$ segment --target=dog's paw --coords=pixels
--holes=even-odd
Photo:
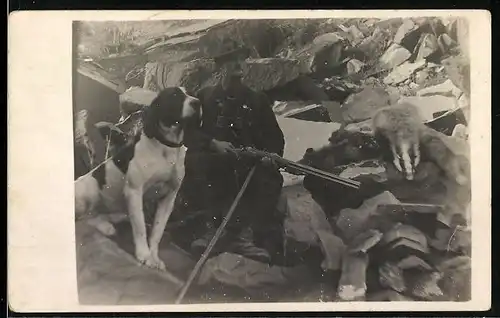
[[[152,256],[151,257],[147,259],[145,265],[151,268],[163,271],[167,270],[166,269],[166,267],[163,261],[158,258],[160,257],[156,257]]]
[[[149,252],[151,253],[137,253],[137,258],[140,264],[147,267],[163,271],[167,269],[163,261],[154,253]]]

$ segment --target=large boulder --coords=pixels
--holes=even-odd
[[[467,110],[462,108],[459,108],[444,112],[435,119],[431,121],[426,123],[427,126],[435,130],[448,136],[453,136],[464,140],[468,140],[468,134],[467,119],[466,114]]]
[[[337,33],[332,32],[334,33],[326,33],[318,36],[311,42],[314,44],[320,46],[329,46],[329,45],[344,41],[344,37],[343,37]]]
[[[198,48],[199,44],[195,41],[189,41],[191,47],[185,48],[180,48],[174,45],[162,46],[162,42],[158,43],[152,47],[148,47],[143,54],[146,58],[140,63],[136,63],[134,67],[126,73],[125,79],[128,87],[135,86],[143,86],[145,75],[145,66],[148,62],[171,63],[169,64],[176,63],[187,62],[204,57]],[[168,41],[176,40],[180,41],[181,39],[177,38]]]
[[[198,42],[200,50],[204,56],[216,56],[222,54],[226,49],[225,45],[229,40],[250,48],[250,56],[254,58],[259,58],[272,57],[287,38],[286,33],[281,31],[285,28],[281,27],[287,21],[266,20],[238,19],[240,20],[231,20],[224,23],[209,30]],[[293,26],[286,27],[293,30]]]
[[[428,122],[433,120],[444,112],[454,110],[458,108],[457,100],[453,97],[446,96],[440,95],[428,95],[424,96],[405,96],[400,98],[399,103],[408,103],[416,106],[424,122]]]
[[[446,34],[450,36],[452,39],[458,43],[461,53],[468,58],[469,54],[469,30],[467,18],[461,17],[455,17],[448,19],[443,19],[443,23],[446,28]]]
[[[438,52],[440,48],[439,45],[438,40],[434,34],[424,33],[426,34],[422,34],[416,46],[414,51],[415,61],[421,61],[419,60],[430,58],[434,54]]]
[[[214,61],[210,59],[200,59],[187,62],[173,63],[151,62],[147,63],[145,67],[145,76],[143,88],[154,91],[158,91],[166,87],[177,86],[182,86],[186,88],[188,92],[195,92],[204,87],[216,84],[218,81],[215,76],[216,66]]]
[[[448,34],[444,33],[440,35],[439,35],[437,39],[438,44],[442,54],[444,55],[448,53],[449,52],[456,52],[455,48],[457,47],[457,42],[451,38]]]
[[[342,105],[344,122],[347,123],[360,122],[372,117],[375,112],[381,108],[390,105],[390,96],[382,87],[370,87],[349,96]]]
[[[352,239],[367,229],[366,224],[371,215],[377,214],[377,206],[384,204],[397,204],[401,202],[391,193],[386,191],[372,198],[365,200],[362,205],[354,209],[348,208],[341,210],[336,223],[337,228],[340,230],[344,239],[348,240]]]
[[[302,73],[307,74],[321,71],[325,69],[330,69],[339,66],[342,61],[342,54],[346,44],[345,39],[336,33],[328,33],[319,36],[313,40],[313,42],[307,45],[297,52],[293,57],[300,61],[301,69]]]
[[[384,83],[390,85],[395,85],[399,84],[408,80],[412,74],[418,70],[423,68],[425,65],[425,60],[421,60],[418,62],[412,63],[408,62],[408,61],[400,65],[394,69],[392,71],[384,80]]]
[[[341,23],[338,27],[342,30],[342,35],[346,37],[349,41],[351,45],[355,46],[359,44],[364,38],[366,33],[370,32],[366,29],[363,30],[366,32],[362,32],[359,27],[363,28],[363,24],[357,24],[359,25],[352,24],[348,27],[347,27],[342,24]]]
[[[170,48],[162,50],[158,49],[154,49],[146,53],[149,62],[158,62],[169,63],[188,62],[196,59],[201,57],[201,53],[196,49],[186,50],[182,50]]]
[[[283,132],[285,140],[284,158],[294,161],[297,161],[301,159],[308,148],[311,147],[315,148],[323,146],[328,143],[328,139],[332,132],[338,129],[340,125],[336,123],[329,123],[313,122],[278,116],[277,120],[280,127]]]
[[[283,289],[304,284],[312,278],[304,264],[293,267],[283,267],[275,265],[271,266],[245,257],[241,255],[228,253],[223,253],[208,260],[200,273],[197,284],[202,286],[206,285],[213,286],[218,283],[224,286],[230,286],[239,290],[247,293],[246,298],[250,297],[256,299],[269,299],[269,295],[272,294],[276,297],[283,296]]]
[[[296,185],[283,188],[281,200],[279,207],[283,209],[286,216],[284,224],[285,235],[290,238],[296,241],[306,243],[310,245],[317,245],[318,241],[318,236],[317,231],[321,230],[331,232],[331,227],[327,220],[326,216],[319,205],[313,200],[310,194],[302,185]]]
[[[120,111],[123,119],[129,115],[135,112],[140,110],[145,107],[150,105],[157,95],[157,92],[146,89],[139,87],[131,87],[119,96],[120,107]]]
[[[339,283],[338,290],[338,297],[344,301],[360,301],[364,300],[367,289],[366,278],[369,259],[368,255],[363,253],[359,254],[355,254],[347,253],[344,257],[342,263],[342,272]]]
[[[388,36],[386,32],[382,31],[383,29],[376,27],[370,36],[366,37],[357,45],[357,49],[364,53],[364,55],[370,59],[370,60],[379,56],[383,51],[387,44]]]
[[[458,100],[463,92],[455,85],[454,86],[453,82],[449,79],[444,82],[440,84],[424,88],[418,91],[416,95],[418,96],[422,96],[439,95],[448,96],[456,98]]]
[[[447,228],[440,228],[435,231],[434,238],[430,241],[430,245],[435,249],[444,252],[451,252],[466,255],[471,255],[471,230],[463,226],[457,225],[459,220],[458,218],[452,218],[450,219],[442,218],[449,223],[451,226]]]
[[[347,65],[347,73],[348,75],[357,74],[364,68],[365,65],[366,64],[356,59],[352,59],[348,61],[346,67]]]
[[[418,25],[411,19],[404,19],[402,24],[398,29],[394,37],[393,42],[397,44],[401,44],[403,40],[409,33],[417,29]]]
[[[468,96],[470,96],[470,63],[468,59],[465,55],[459,55],[455,56],[452,56],[442,60],[441,62],[444,66],[446,72],[453,83]]]
[[[401,18],[386,18],[388,19],[383,19],[379,20],[374,23],[374,26],[382,29],[386,29],[390,30],[395,33],[401,25],[403,23],[403,19]]]
[[[433,129],[426,127],[421,134],[421,143],[429,159],[435,162],[442,170],[445,174],[446,178],[442,178],[448,189],[447,193],[450,198],[452,205],[461,202],[462,209],[470,201],[470,148],[468,142],[465,140],[445,135]]]
[[[367,134],[356,132],[352,132],[345,130],[340,130],[332,133],[329,139],[329,143],[320,147],[310,148],[303,154],[302,163],[313,166],[319,169],[325,170],[336,173],[349,175],[349,166],[354,163],[358,163],[370,170],[376,169],[378,166],[364,161],[378,157],[380,150],[373,137]],[[353,167],[353,169],[359,173],[360,167]]]
[[[324,257],[322,267],[326,270],[336,270],[340,269],[340,263],[345,247],[343,241],[333,233],[333,231],[322,208],[313,200],[309,192],[301,185],[296,185],[283,188],[281,199],[278,208],[286,215],[284,223],[285,243],[291,240],[295,243],[300,243],[307,248],[313,246],[320,247]]]
[[[379,267],[379,277],[380,285],[385,288],[391,289],[397,292],[404,292],[406,289],[406,285],[403,274],[402,270],[397,266],[391,262],[386,262]]]
[[[410,20],[413,22],[406,21],[402,24],[407,26],[405,26],[398,35],[397,39],[400,45],[401,45],[411,52],[418,50],[419,42],[424,34],[431,34],[435,37],[445,32],[446,30],[443,24],[439,19],[431,18],[414,18]]]
[[[305,75],[301,75],[294,80],[282,86],[266,91],[266,93],[271,99],[276,100],[284,100],[291,101],[298,100],[309,101],[317,103],[325,101],[329,101],[331,99],[327,91],[321,85],[316,83],[310,76]]]
[[[437,266],[440,271],[442,271],[443,275],[440,283],[441,283],[443,291],[449,300],[454,301],[469,301],[471,298],[471,284],[472,282],[471,277],[472,273],[471,268],[471,258],[468,256],[459,256],[445,260]]]
[[[407,60],[411,57],[411,52],[407,49],[399,44],[393,43],[384,53],[379,59],[379,67],[382,69],[386,69],[388,70],[398,66]]]
[[[334,76],[332,77],[324,78],[318,85],[323,88],[326,96],[331,100],[336,101],[340,103],[343,103],[349,95],[360,91],[364,88],[358,85],[353,83],[344,77],[338,76]]]
[[[286,84],[297,78],[300,74],[300,66],[298,60],[278,58],[261,58],[259,59],[247,59],[243,65],[243,82],[251,88],[258,91],[266,91]]]
[[[283,101],[279,102],[277,100],[273,106],[273,110],[276,115],[309,121],[320,122],[338,122],[339,118],[335,118],[335,113],[340,110],[340,104],[334,101],[327,101],[319,103],[315,103],[303,101]]]

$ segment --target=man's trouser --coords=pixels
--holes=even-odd
[[[247,175],[254,164],[259,164],[232,218],[226,228],[228,232],[237,233],[249,225],[253,230],[255,239],[259,241],[268,236],[270,228],[281,223],[282,219],[276,212],[276,206],[278,202],[283,182],[282,176],[276,168],[263,166],[261,163],[242,158],[238,159],[233,155],[224,155],[198,152],[187,154],[185,163],[186,167],[186,174],[181,191],[184,199],[187,203],[189,210],[210,210],[210,216],[214,221],[214,226],[218,226],[222,220],[245,180]]]

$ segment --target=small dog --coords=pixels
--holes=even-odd
[[[80,189],[80,204],[95,205],[96,192],[90,189],[97,187],[104,202],[108,199],[115,204],[104,204],[117,210],[121,209],[119,202],[123,200],[132,227],[135,249],[135,256],[139,262],[149,267],[164,270],[165,265],[158,255],[158,247],[163,235],[167,223],[173,209],[174,202],[185,173],[184,168],[185,148],[183,144],[185,131],[201,124],[202,110],[200,101],[187,93],[183,87],[168,87],[158,93],[150,105],[141,110],[139,128],[131,136],[122,131],[119,126],[105,122],[95,124],[103,138],[109,141],[109,154],[114,158],[98,169],[105,169],[100,174],[96,172],[90,177],[96,181],[86,180],[78,180],[76,185],[86,189]],[[159,184],[167,188],[166,194],[159,201],[155,215],[151,233],[147,236],[143,204],[143,194],[149,189]]]

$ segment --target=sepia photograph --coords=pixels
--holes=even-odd
[[[428,311],[487,310],[491,304],[491,270],[490,69],[491,21],[487,11],[472,10],[370,11],[339,10],[328,12],[286,11],[126,11],[34,12],[9,15],[8,240],[9,307],[16,312],[165,312]]]
[[[469,301],[471,285],[470,169],[468,135],[470,85],[467,20],[459,17],[416,17],[408,18],[169,20],[147,21],[73,21],[73,85],[76,248],[78,293],[80,304],[111,305],[273,302],[397,301]]]

